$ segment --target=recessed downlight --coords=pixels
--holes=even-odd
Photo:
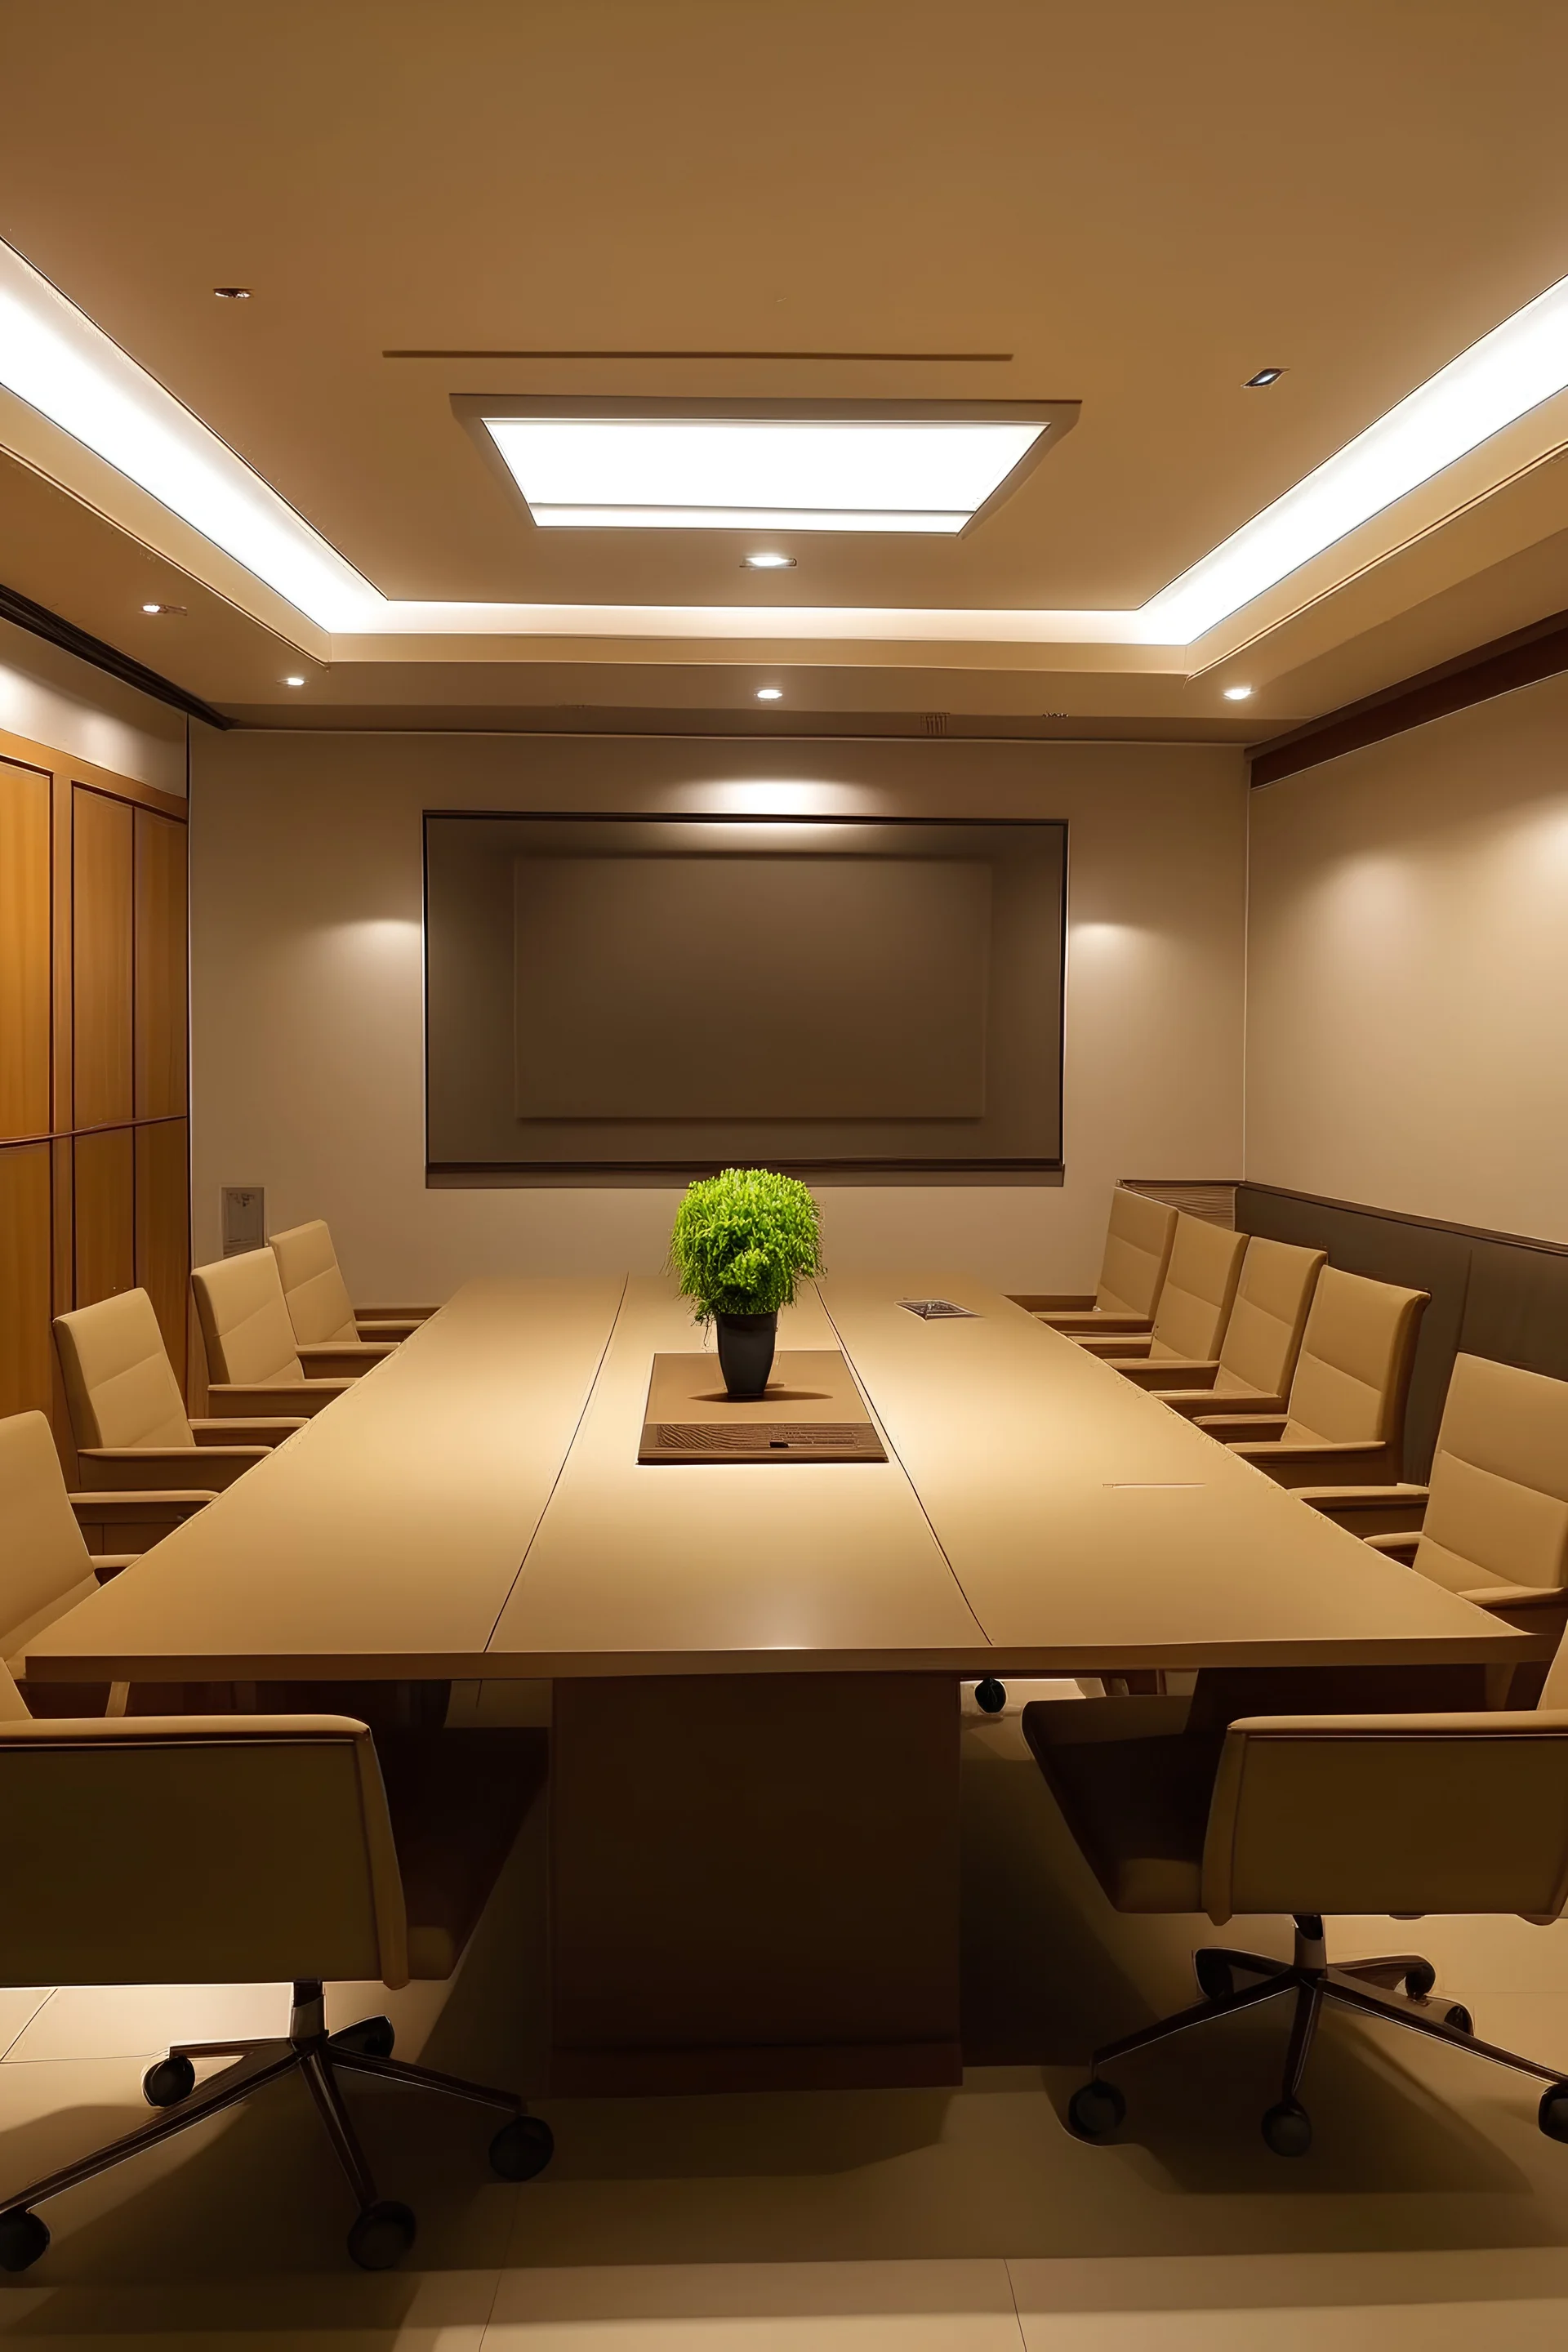
[[[1239,684],[1226,688],[1223,691],[1226,698],[1234,702],[1240,702],[1251,698],[1253,690],[1250,685]]]
[[[249,288],[240,286],[218,286],[213,289],[215,298],[227,301],[244,301],[251,299]]]
[[[187,608],[179,604],[149,601],[142,604],[141,608],[143,614],[151,616],[181,617],[185,615]]]
[[[758,571],[769,571],[795,568],[796,560],[793,555],[773,551],[759,551],[748,554],[742,558],[743,567]]]
[[[759,688],[756,691],[756,698],[762,701],[773,701],[782,698],[783,690],[775,686]]]
[[[284,678],[283,683],[288,687],[297,688],[305,687],[306,678],[300,675],[289,675]]]
[[[1244,388],[1265,388],[1279,381],[1286,371],[1280,367],[1267,367],[1260,370],[1246,382]]]

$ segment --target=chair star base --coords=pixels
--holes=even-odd
[[[1102,2075],[1102,2067],[1190,2029],[1293,1993],[1294,2010],[1279,2100],[1260,2119],[1264,2141],[1279,2156],[1302,2157],[1311,2146],[1312,2123],[1298,2095],[1324,2006],[1335,2004],[1442,2041],[1546,2082],[1537,2116],[1541,2130],[1549,2137],[1568,2142],[1568,2074],[1479,2039],[1468,2009],[1457,2003],[1428,2005],[1436,1971],[1418,1955],[1395,1955],[1331,1965],[1327,1958],[1322,1919],[1313,1915],[1296,1915],[1293,1958],[1288,1962],[1220,1947],[1205,1947],[1194,1954],[1194,1968],[1204,2000],[1094,2052],[1092,2078],[1072,2095],[1068,2121],[1078,2137],[1093,2142],[1110,2138],[1124,2119],[1127,2105],[1121,2091]],[[1237,1974],[1257,1979],[1237,1990]]]
[[[157,2119],[31,2185],[0,2211],[0,2270],[17,2272],[31,2266],[49,2246],[49,2230],[30,2208],[250,2097],[255,2092],[298,2071],[301,2074],[360,2209],[346,2240],[350,2255],[364,2269],[392,2267],[414,2243],[416,2219],[407,2206],[381,2198],[336,2079],[341,2073],[362,2074],[500,2109],[509,2116],[490,2142],[490,2161],[498,2175],[513,2182],[535,2177],[550,2162],[553,2137],[543,2120],[528,2115],[519,2095],[392,2059],[393,2029],[386,2018],[369,2019],[331,2036],[325,2030],[322,1984],[313,1979],[295,1982],[288,2036],[275,2040],[175,2045],[146,2073],[142,2089],[151,2105],[169,2110]],[[235,2063],[196,2091],[194,2060],[221,2055]]]

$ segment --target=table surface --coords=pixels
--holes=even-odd
[[[1527,1651],[1529,1640],[1347,1535],[1084,1351],[966,1276],[921,1273],[824,1279],[780,1318],[781,1349],[842,1347],[887,1444],[888,1462],[637,1465],[652,1355],[701,1345],[685,1306],[658,1279],[479,1280],[195,1519],[27,1645],[27,1673],[41,1679],[424,1678],[847,1670],[1080,1673],[1163,1665],[1501,1661]],[[921,1321],[896,1302],[937,1295],[972,1308],[973,1319]]]

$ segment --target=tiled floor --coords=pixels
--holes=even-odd
[[[1120,2070],[1131,2113],[1116,2146],[1082,2147],[1060,2120],[1090,2045],[1187,1998],[1196,1922],[1118,1919],[1087,1877],[1021,1746],[1015,1693],[1005,1718],[966,1717],[966,2034],[978,2061],[955,2092],[546,2103],[559,2150],[547,2176],[517,2189],[488,2174],[482,2116],[376,2088],[352,2091],[384,2188],[418,2210],[420,2238],[404,2271],[367,2277],[342,2252],[349,2205],[300,2085],[290,2084],[47,2209],[55,2243],[35,2271],[0,2284],[0,2336],[53,2352],[210,2346],[230,2352],[1321,2352],[1553,2348],[1568,2339],[1568,2150],[1538,2134],[1529,2084],[1464,2057],[1336,2018],[1327,2027],[1306,2087],[1319,2137],[1300,2164],[1270,2158],[1256,2130],[1282,2054],[1283,2018],[1270,2011],[1167,2047]],[[144,2118],[139,2076],[168,2038],[277,2031],[286,2009],[281,1987],[0,1991],[0,2167],[11,2186]],[[334,2018],[391,2009],[406,2054],[523,2086],[539,2078],[542,1823],[527,1831],[459,1978],[450,1989],[334,1988]],[[1568,1931],[1510,1921],[1351,1922],[1338,1948],[1426,1949],[1484,2033],[1568,2067]],[[1235,1941],[1284,1949],[1283,1922],[1235,1922]]]

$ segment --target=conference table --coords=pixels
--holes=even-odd
[[[701,1349],[688,1306],[659,1278],[488,1279],[470,1283],[396,1350],[200,1514],[27,1645],[30,1678],[145,1684],[536,1683],[550,1686],[551,2087],[584,2093],[946,2083],[959,2079],[959,1717],[963,1680],[1171,1669],[1490,1664],[1528,1654],[1529,1639],[1356,1540],[1074,1344],[962,1274],[916,1272],[822,1278],[780,1318],[780,1352],[841,1349],[887,1458],[638,1462],[653,1357]],[[927,1320],[900,1302],[936,1297],[967,1312]]]

